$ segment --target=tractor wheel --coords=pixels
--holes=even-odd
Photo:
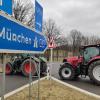
[[[78,79],[80,74],[80,69],[78,67],[75,71],[75,79]]]
[[[41,74],[46,73],[47,69],[47,63],[41,62],[41,64],[40,68]]]
[[[65,64],[61,66],[59,70],[59,75],[61,79],[66,80],[71,80],[75,79],[75,71],[70,64]]]
[[[10,75],[14,72],[13,71],[12,65],[9,61],[6,65],[5,71],[6,75]]]
[[[28,77],[31,71],[32,76],[35,75],[36,71],[36,65],[35,60],[34,62],[32,59],[31,64],[32,65],[30,69],[30,59],[26,59],[21,65],[21,71],[24,76]]]
[[[88,74],[90,78],[95,84],[100,85],[100,60],[98,61],[97,61],[94,62],[90,65],[88,70]]]

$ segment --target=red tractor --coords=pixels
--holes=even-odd
[[[61,79],[66,80],[72,80],[76,79],[79,75],[87,77],[85,76],[89,76],[90,78],[90,80],[98,85],[100,85],[100,44],[98,45],[94,45],[82,46],[80,49],[80,56],[76,57],[74,57],[64,58],[63,61],[64,64],[62,65],[61,66],[59,70],[59,75]]]

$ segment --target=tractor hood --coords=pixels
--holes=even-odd
[[[74,57],[63,58],[65,59],[62,61],[65,61],[69,63],[73,66],[75,67],[80,63],[83,61],[83,57],[74,56]]]

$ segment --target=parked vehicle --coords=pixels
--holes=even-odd
[[[91,81],[99,85],[100,85],[100,44],[96,44],[98,45],[92,45],[82,46],[80,50],[80,56],[74,57],[65,58],[63,59],[63,63],[60,68],[59,71],[59,75],[61,79],[66,80],[72,80],[76,79],[79,75],[84,76],[84,77],[89,76]]]
[[[21,55],[17,55],[12,58],[11,62],[8,62],[6,65],[6,75],[10,75],[14,73],[20,72],[25,76],[29,76],[30,71],[32,74],[33,75],[37,74],[38,70],[38,65],[40,60],[40,73],[42,74],[46,73],[47,67],[47,62],[45,58],[43,57],[41,57],[37,58],[37,57],[29,55],[25,54],[19,54]],[[30,56],[31,56],[31,60],[32,58],[31,63],[31,68],[30,65]]]

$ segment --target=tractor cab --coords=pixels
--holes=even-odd
[[[81,49],[80,53],[83,58],[83,64],[87,64],[92,60],[90,59],[94,59],[96,56],[96,59],[99,55],[100,57],[100,45],[89,45],[87,46],[82,46]]]

